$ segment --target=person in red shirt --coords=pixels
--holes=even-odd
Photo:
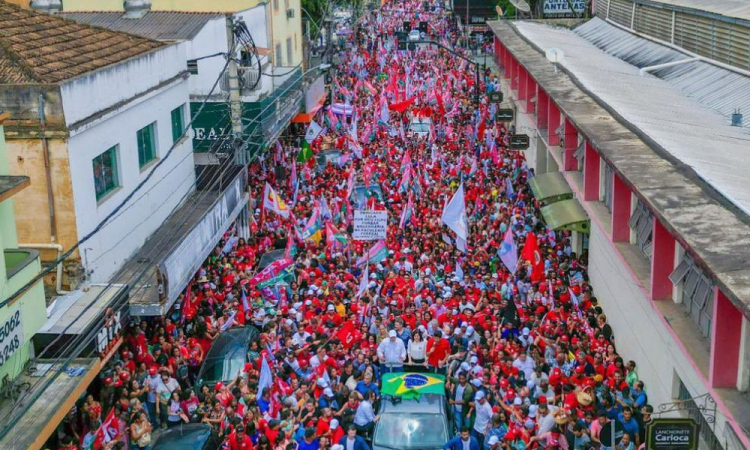
[[[443,338],[441,330],[435,330],[434,337],[428,340],[426,348],[427,360],[430,367],[436,370],[440,371],[448,355],[450,354],[451,348],[449,341]]]
[[[228,437],[228,442],[230,450],[253,450],[253,445],[250,437],[245,434],[245,430],[243,426],[239,425]]]

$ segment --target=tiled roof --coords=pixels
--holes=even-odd
[[[85,24],[97,26],[109,29],[133,34],[156,40],[191,40],[201,31],[207,22],[219,18],[224,18],[223,14],[215,13],[173,12],[151,11],[138,19],[125,18],[122,12],[60,12],[59,16]]]
[[[0,0],[0,84],[57,83],[110,65],[161,47],[167,44],[145,38],[86,25],[58,17],[22,9],[16,6]]]

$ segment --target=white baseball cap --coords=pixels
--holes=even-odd
[[[388,335],[390,336],[388,337],[397,337],[397,332],[394,330],[390,330]]]
[[[494,445],[498,443],[499,442],[499,438],[496,436],[494,435],[489,438],[488,443],[490,445]],[[333,428],[332,426],[331,428]]]
[[[484,391],[478,391],[475,395],[475,400],[480,400],[484,398],[485,396],[485,395]]]

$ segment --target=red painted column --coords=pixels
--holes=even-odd
[[[511,55],[510,51],[506,48],[504,56],[504,76],[506,79],[510,79],[511,75],[512,56]]]
[[[736,388],[739,364],[743,315],[731,302],[723,292],[717,286],[715,290],[712,326],[709,379],[711,386],[715,388]]]
[[[674,269],[675,239],[660,222],[658,219],[654,218],[653,222],[651,271],[650,280],[651,290],[650,294],[651,300],[663,300],[672,298],[673,286],[672,282],[669,280],[669,276]]]
[[[540,87],[538,87],[537,92],[537,102],[536,106],[537,122],[537,128],[541,130],[542,129],[546,129],[548,124],[549,104],[549,98],[546,92]]]
[[[526,70],[521,66],[519,64],[518,79],[518,96],[519,104],[523,107],[528,96],[528,86],[527,81],[528,79]]]
[[[537,84],[528,70],[526,74],[527,76],[526,84],[527,86],[526,109],[527,113],[535,113],[535,101],[538,101],[537,92]]]
[[[617,174],[614,174],[613,179],[612,224],[611,222],[612,229],[611,230],[613,242],[628,242],[630,238],[630,229],[628,224],[631,213],[631,193],[627,186]]]
[[[559,128],[561,119],[559,109],[552,99],[549,99],[548,104],[548,146],[556,146],[560,144],[560,139],[557,133],[557,128]]]
[[[583,175],[584,181],[584,200],[589,201],[597,201],[599,198],[600,158],[597,152],[587,139],[585,145],[584,171]]]
[[[565,147],[564,154],[564,171],[577,171],[577,161],[574,155],[574,153],[578,146],[578,134],[577,130],[571,121],[566,116],[565,120],[564,135],[564,143]]]
[[[511,81],[510,85],[512,90],[518,90],[519,79],[518,75],[519,75],[520,64],[513,58],[511,56],[511,76],[510,81]]]

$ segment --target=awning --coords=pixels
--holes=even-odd
[[[577,231],[583,233],[590,233],[590,224],[588,215],[576,199],[569,199],[550,204],[541,208],[541,212],[545,222],[551,229],[558,230],[566,230]]]
[[[548,204],[573,198],[573,192],[561,172],[551,172],[535,176],[529,180],[529,184],[535,197],[544,204]]]
[[[66,367],[58,360],[38,360],[33,371],[25,372],[15,385],[22,387],[28,386],[27,390],[21,389],[20,397],[16,399],[3,398],[0,402],[0,449],[17,449],[42,448],[45,442],[52,434],[100,371],[102,362],[97,358],[73,359]]]

